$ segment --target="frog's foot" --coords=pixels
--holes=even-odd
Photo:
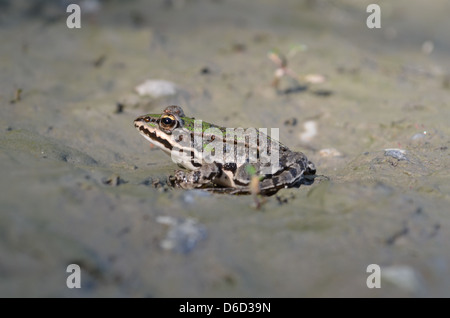
[[[189,189],[200,188],[208,185],[212,182],[209,180],[202,180],[200,171],[196,171],[186,172],[181,170],[177,170],[174,175],[173,182],[176,187],[179,187],[185,189]]]
[[[303,178],[304,171],[298,171],[294,169],[284,171],[278,175],[267,178],[261,181],[259,185],[260,189],[260,193],[269,196],[275,194],[278,190],[291,187],[300,183]]]
[[[173,179],[174,186],[180,187],[184,189],[205,188],[214,188],[215,185],[213,181],[217,177],[221,175],[222,171],[220,167],[215,164],[207,164],[209,165],[204,165],[198,170],[186,172],[187,171],[179,170],[175,171],[175,175]]]
[[[272,195],[282,188],[297,187],[303,184],[310,184],[309,178],[313,180],[316,172],[316,169],[313,163],[306,158],[302,153],[292,153],[287,159],[287,168],[278,173],[265,178],[259,184],[261,194]]]
[[[315,167],[314,163],[313,163],[310,161],[309,160],[304,174],[307,175],[315,175],[316,171],[316,167]]]

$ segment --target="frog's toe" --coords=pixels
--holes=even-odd
[[[189,187],[188,179],[184,171],[178,170],[177,170],[172,178],[173,184],[177,187],[178,187],[185,189],[189,189],[193,187]]]
[[[200,170],[187,172],[180,170],[176,170],[178,171],[175,171],[174,181],[175,185],[184,189],[188,189],[203,188],[208,186],[212,186],[212,185],[211,181],[206,178],[205,177]]]
[[[314,164],[310,161],[308,161],[306,169],[304,174],[309,175],[314,175],[316,172],[316,168]]]
[[[175,170],[175,174],[174,177],[176,181],[184,181],[186,180],[186,176],[185,172],[181,170],[177,170],[176,172]]]

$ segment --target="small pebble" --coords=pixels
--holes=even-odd
[[[186,254],[192,251],[200,241],[206,238],[207,234],[206,228],[195,220],[191,218],[177,218],[169,216],[158,216],[156,221],[161,224],[167,225],[169,228],[166,236],[160,243],[161,248],[167,250],[172,250]]]
[[[296,126],[297,122],[297,119],[293,117],[292,118],[285,120],[284,123],[285,126]]]
[[[396,286],[406,291],[411,292],[417,292],[420,287],[420,283],[418,274],[412,267],[408,266],[389,266],[391,267],[381,268],[381,274],[382,280],[387,281]]]
[[[323,157],[339,157],[343,155],[336,149],[334,148],[324,148],[326,149],[322,149],[319,151],[319,155]]]
[[[412,140],[416,140],[424,138],[426,136],[426,132],[422,133],[418,133],[412,136],[411,139]]]
[[[119,177],[121,176],[116,175],[110,176],[112,177],[102,179],[103,184],[111,186],[117,186],[121,184],[128,183]]]
[[[300,139],[304,142],[310,142],[313,138],[313,137],[317,135],[317,123],[314,121],[308,121],[304,123],[304,133],[303,131],[300,135]]]
[[[384,149],[385,153],[384,154],[385,156],[389,156],[399,160],[408,160],[408,158],[406,156],[406,151],[401,149]]]
[[[137,86],[135,89],[140,96],[151,96],[155,98],[174,95],[176,94],[176,85],[171,82],[163,80],[146,80],[145,82]]]
[[[123,113],[123,112],[125,105],[119,102],[116,103],[116,108],[115,113],[118,114]]]
[[[324,83],[326,81],[325,76],[324,76],[320,74],[309,74],[305,76],[305,80],[309,83],[313,84],[317,84]]]
[[[207,67],[203,67],[200,72],[200,74],[205,75],[210,74],[211,72],[211,70]]]

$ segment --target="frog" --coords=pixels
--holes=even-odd
[[[176,105],[166,106],[162,113],[156,114],[147,114],[140,116],[134,120],[134,126],[144,138],[170,156],[183,170],[176,170],[173,175],[169,177],[170,182],[175,188],[190,189],[202,189],[213,192],[235,194],[250,194],[254,192],[252,180],[258,180],[258,193],[264,195],[273,195],[283,188],[298,187],[302,184],[312,184],[316,171],[315,165],[301,152],[293,151],[273,137],[269,137],[263,129],[248,128],[244,129],[227,128],[214,124],[186,116],[182,108]]]

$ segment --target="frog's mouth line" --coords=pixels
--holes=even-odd
[[[172,151],[173,147],[166,139],[159,137],[156,133],[152,132],[143,126],[136,125],[135,124],[136,128],[139,126],[139,131],[140,131],[145,135],[147,136],[152,140],[158,143],[163,145],[164,147],[170,151]]]
[[[158,146],[169,155],[173,155],[171,153],[174,147],[169,141],[164,138],[158,136],[157,132],[153,132],[148,129],[143,125],[139,125],[138,123],[135,123],[135,126],[143,136],[154,144]],[[190,161],[191,166],[181,165],[188,169],[194,170],[202,166],[202,164],[198,162],[194,159],[195,157],[194,152],[189,148],[182,148],[178,150],[181,152],[190,153]]]

